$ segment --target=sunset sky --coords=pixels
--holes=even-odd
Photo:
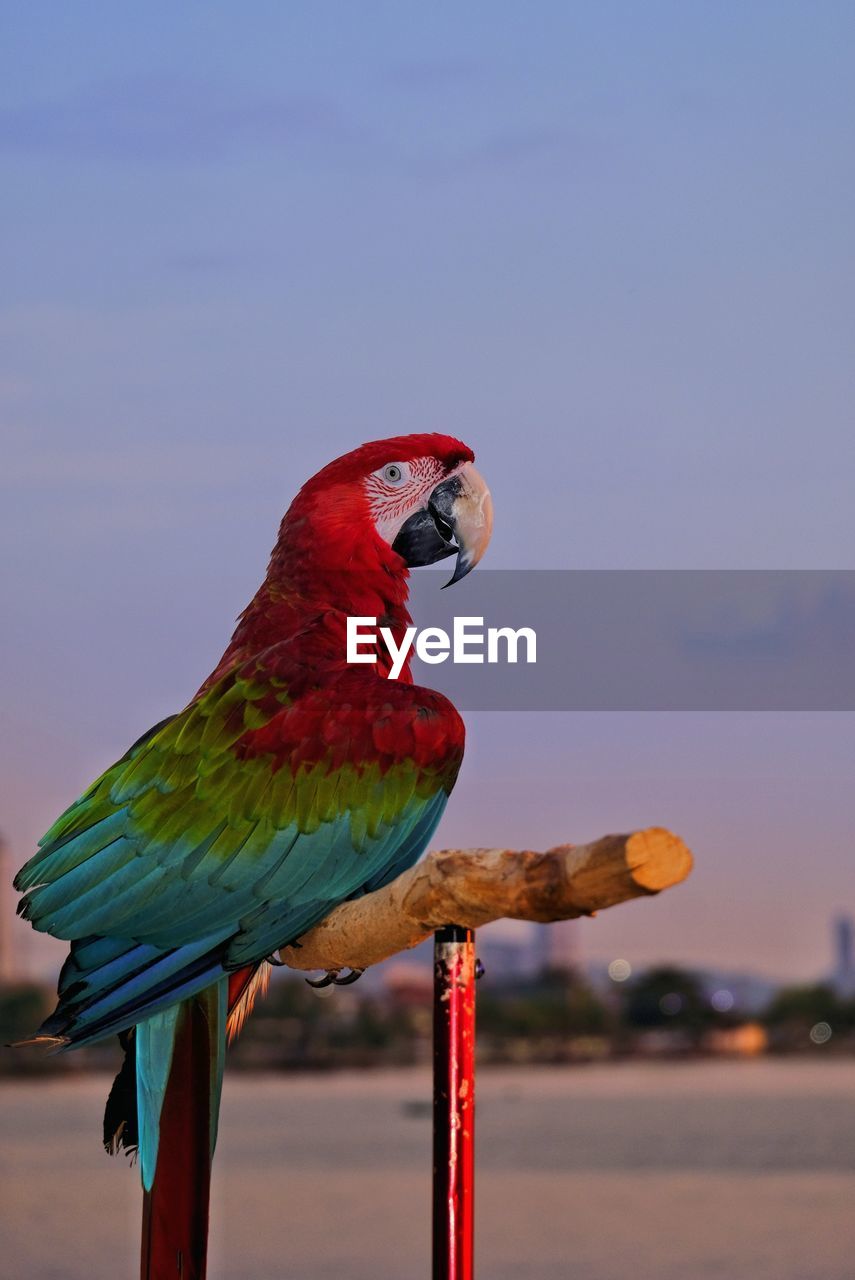
[[[855,7],[842,3],[511,5],[151,3],[134,11],[93,3],[8,8],[0,21],[0,388],[3,651],[0,822],[17,866],[58,812],[147,726],[183,705],[221,653],[233,619],[261,579],[280,515],[305,477],[363,439],[414,430],[445,430],[469,441],[494,492],[497,525],[488,563],[499,568],[855,568],[855,287],[852,57]],[[677,829],[696,851],[697,869],[687,886],[579,926],[589,958],[669,959],[809,978],[828,966],[828,919],[855,906],[855,714],[470,714],[468,758],[436,843],[538,847],[656,823]],[[49,955],[19,924],[15,935],[33,963]]]

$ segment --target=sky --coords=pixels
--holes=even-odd
[[[433,428],[467,439],[493,489],[497,523],[488,563],[497,568],[855,568],[855,286],[852,249],[855,8],[845,3],[486,4],[151,3],[136,9],[74,0],[64,5],[6,7],[0,20],[0,489],[3,690],[0,741],[0,823],[16,865],[67,802],[149,725],[182,705],[220,655],[235,616],[261,579],[280,515],[301,483],[323,463],[367,438]],[[855,906],[852,806],[855,718],[852,714],[539,713],[469,714],[467,760],[436,843],[542,847],[655,823],[675,828],[694,848],[698,866],[686,886],[579,926],[588,958],[670,959],[802,978],[828,967],[828,919]],[[15,929],[25,963],[53,964],[62,955]]]

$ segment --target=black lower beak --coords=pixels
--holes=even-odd
[[[435,487],[425,507],[412,514],[401,528],[393,544],[393,549],[412,567],[425,566],[456,553],[457,563],[449,585],[466,575],[479,561],[489,541],[492,525],[492,505],[488,488],[471,463],[467,463],[456,473]]]
[[[393,550],[399,554],[411,568],[429,565],[456,553],[458,546],[451,540],[452,534],[449,527],[441,530],[429,507],[420,510],[411,515],[401,528],[393,544]]]

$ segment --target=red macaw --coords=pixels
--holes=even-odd
[[[388,680],[388,659],[380,651],[373,666],[346,663],[346,620],[349,615],[378,617],[400,641],[410,621],[407,610],[408,569],[456,554],[455,581],[477,564],[489,541],[492,523],[491,497],[466,445],[442,434],[421,434],[368,443],[328,465],[303,486],[283,519],[266,579],[243,613],[222,660],[182,712],[149,730],[58,819],[16,878],[21,913],[34,927],[72,943],[59,980],[59,1004],[36,1035],[68,1049],[119,1032],[127,1055],[106,1106],[105,1143],[110,1151],[138,1146],[144,1194],[142,1277],[204,1277],[211,1159],[214,1148],[227,1034],[242,1023],[270,972],[267,958],[308,930],[340,902],[382,886],[416,861],[431,837],[456,779],[464,747],[463,723],[448,699],[413,684],[407,664],[397,681]]]

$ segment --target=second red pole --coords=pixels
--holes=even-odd
[[[446,926],[435,933],[434,949],[433,1254],[433,1280],[473,1280],[474,1189],[475,1024],[475,964],[474,931],[458,926]]]

